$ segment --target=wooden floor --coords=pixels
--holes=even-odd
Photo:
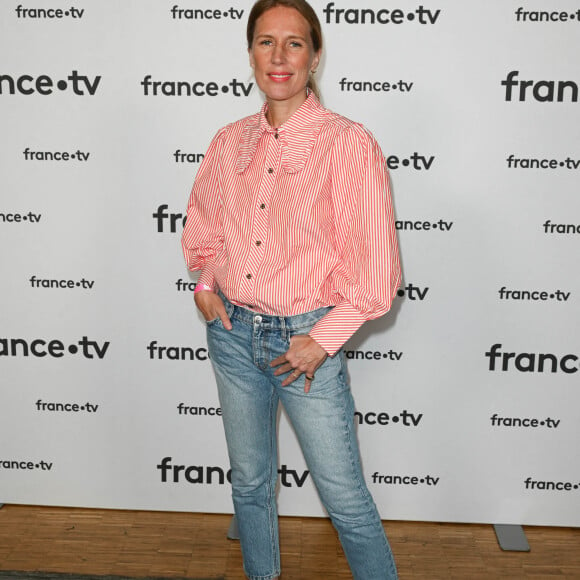
[[[231,516],[203,514],[94,510],[6,505],[0,511],[0,570],[34,570],[134,576],[195,577],[225,577],[229,580],[243,580],[239,543],[225,539]],[[580,528],[526,527],[525,531],[531,547],[530,553],[503,552],[499,549],[492,526],[404,522],[384,522],[398,566],[401,579],[474,579],[535,578],[580,579]],[[281,518],[280,526],[283,580],[345,580],[351,577],[335,533],[328,520],[308,518]]]

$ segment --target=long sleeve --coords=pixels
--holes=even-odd
[[[331,274],[332,287],[341,297],[341,301],[315,325],[310,334],[332,357],[365,321],[379,317],[388,312],[401,280],[401,271],[393,208],[385,159],[375,139],[360,126],[355,125],[340,136],[333,150],[332,169],[332,193],[334,209],[335,243],[341,261]]]
[[[224,127],[213,140],[199,169],[190,198],[182,241],[188,268],[200,271],[199,282],[218,288],[234,303],[258,312],[279,316],[292,316],[327,306],[333,307],[309,333],[330,355],[334,355],[365,321],[381,316],[389,310],[401,278],[393,208],[385,159],[374,137],[361,125],[325,109],[312,93],[290,119],[275,129],[267,123],[265,104],[260,112]]]
[[[193,271],[200,270],[199,282],[214,287],[214,272],[216,265],[216,259],[224,247],[224,238],[221,215],[222,209],[222,182],[220,174],[220,161],[225,128],[218,132],[212,141],[206,153],[196,176],[187,207],[187,218],[182,237],[182,247],[188,268]]]

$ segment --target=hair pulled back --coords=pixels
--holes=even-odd
[[[278,6],[282,6],[295,9],[303,16],[310,26],[310,32],[312,44],[315,52],[321,51],[323,45],[321,25],[316,13],[310,4],[305,0],[257,0],[253,6],[248,17],[247,30],[247,39],[248,49],[251,49],[253,42],[257,20],[267,11]],[[317,84],[310,73],[307,86],[318,97],[320,96]]]

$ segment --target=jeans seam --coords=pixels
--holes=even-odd
[[[273,489],[273,462],[271,459],[270,464],[270,471],[268,481],[268,508],[270,528],[271,546],[271,556],[274,566],[276,566],[276,549],[274,545],[275,530],[274,527],[274,517],[272,506],[272,502],[274,499],[275,485]],[[270,458],[273,459],[274,455],[274,449],[273,445],[274,439],[274,394],[272,390],[270,402],[270,414],[268,423],[268,427],[271,432],[269,437],[270,445]]]
[[[353,424],[349,419],[349,413],[347,413],[347,400],[343,398],[343,404],[342,408],[344,427],[344,436],[346,441],[349,454],[352,472],[354,477],[357,481],[359,492],[364,499],[367,509],[367,510],[372,507],[368,490],[364,482],[364,478],[362,474],[362,463],[358,449],[356,453],[353,452],[353,441],[355,440],[356,434],[353,430]],[[338,375],[344,380],[344,359],[340,360],[341,368]],[[356,456],[359,456],[359,468],[357,468],[356,461]]]

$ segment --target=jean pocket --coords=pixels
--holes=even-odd
[[[219,326],[223,328],[223,323],[220,317],[218,316],[213,319],[209,320],[204,319],[207,327]],[[230,303],[227,299],[224,304],[227,317],[231,320],[234,310],[234,305]]]

